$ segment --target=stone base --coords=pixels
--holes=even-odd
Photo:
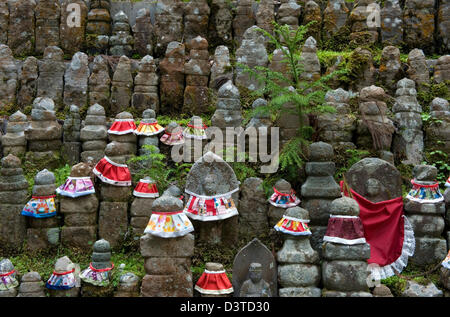
[[[325,290],[325,288],[322,292],[322,297],[373,297],[373,295],[371,293],[367,292],[342,292],[330,290]]]
[[[410,258],[410,263],[423,267],[430,264],[435,264],[442,260],[446,257],[447,253],[447,245],[446,240],[439,238],[435,238],[415,237],[416,242],[415,251],[413,257]]]
[[[0,242],[1,248],[17,248],[22,246],[24,240],[27,234],[26,231],[26,217],[22,216],[21,212],[23,208],[23,205],[12,205],[0,204]]]
[[[279,291],[279,296],[282,297],[321,297],[321,289],[316,287],[291,287],[287,288],[280,288]]]
[[[17,295],[17,289],[13,288],[15,289],[6,290],[4,291],[0,291],[0,298],[5,297],[16,297]]]
[[[122,291],[118,291],[114,293],[114,297],[139,297],[139,292],[128,292]]]
[[[193,287],[192,276],[190,272],[183,275],[145,275],[142,282],[141,291],[141,297],[193,297]]]
[[[171,257],[173,258],[184,257],[191,258],[194,254],[194,237],[192,234],[188,234],[182,237],[172,238],[168,239],[156,237],[149,234],[143,235],[140,240],[140,248],[141,254],[144,258],[157,257],[161,258],[164,257]]]
[[[79,248],[84,250],[87,252],[91,250],[93,245],[97,239],[97,230],[96,226],[87,226],[83,227],[63,227],[61,233],[61,241],[63,245],[73,247]]]
[[[108,286],[103,287],[91,285],[92,284],[83,283],[81,290],[81,297],[111,297],[113,296],[114,288],[111,282]]]
[[[354,245],[346,245],[327,242],[322,246],[322,254],[324,259],[333,260],[349,260],[364,261],[370,258],[370,245],[366,243],[362,244]]]
[[[53,240],[57,239],[51,235],[55,235],[59,232],[59,228],[42,228],[38,229],[34,228],[29,228],[27,231],[27,242],[26,246],[28,250],[33,251],[50,248],[52,245],[56,245],[59,243],[59,233],[57,238],[58,242]]]
[[[368,292],[367,278],[369,273],[367,269],[367,262],[363,261],[324,261],[322,264],[322,276],[324,288],[329,289],[338,289],[342,292]]]
[[[80,293],[80,287],[76,287],[71,289],[65,290],[55,290],[49,289],[48,291],[51,297],[79,297]]]
[[[321,278],[320,269],[318,265],[306,264],[284,264],[278,266],[278,280],[280,285],[284,287],[289,287],[293,288],[302,287],[318,286]]]
[[[123,240],[128,228],[128,217],[127,213],[128,203],[126,202],[101,202],[100,206],[98,227],[99,225],[99,238],[107,240],[110,244],[112,248],[119,246]]]
[[[100,191],[100,199],[101,201],[122,202],[128,202],[131,196],[132,192],[132,188],[127,186],[115,186],[104,183],[102,183]]]

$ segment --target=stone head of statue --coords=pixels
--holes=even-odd
[[[255,284],[256,284],[262,280],[262,265],[259,263],[251,263],[249,267],[249,277],[251,281]]]
[[[218,184],[217,176],[213,174],[208,174],[204,179],[203,184],[203,188],[205,195],[211,196],[216,194],[217,190],[217,182]]]
[[[373,178],[369,178],[366,183],[366,191],[368,196],[371,197],[375,197],[381,194],[383,189],[383,187],[379,180]]]

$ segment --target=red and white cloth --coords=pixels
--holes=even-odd
[[[119,186],[131,186],[131,174],[126,164],[119,164],[114,162],[106,156],[100,160],[94,168],[93,172],[101,181],[112,185]]]
[[[446,187],[450,187],[450,177],[449,177],[446,182],[445,185]]]
[[[46,287],[50,289],[57,290],[65,290],[73,288],[76,286],[75,269],[74,267],[72,270],[64,272],[58,272],[54,271],[48,280],[46,284]]]
[[[371,274],[374,279],[383,279],[395,275],[395,272],[400,272],[407,266],[408,258],[414,254],[415,248],[415,241],[413,229],[407,218],[403,214],[403,198],[399,197],[386,201],[375,203],[368,200],[351,189],[352,197],[357,202],[360,208],[360,216],[364,229],[364,236],[371,249],[371,256],[368,262],[371,269]],[[344,190],[344,195],[349,196],[348,192]],[[343,182],[341,182],[341,191],[343,188]]]
[[[406,197],[408,199],[420,203],[436,203],[444,201],[444,198],[440,191],[438,182],[429,185],[423,184],[418,183],[415,179],[411,180],[412,188]]]
[[[164,134],[160,139],[161,142],[167,145],[179,145],[184,143],[185,142],[183,132],[183,131],[180,126],[179,128],[175,129],[171,132],[169,132],[166,130]]]
[[[309,227],[308,226],[309,220],[300,219],[284,215],[283,216],[283,217],[274,227],[275,230],[281,232],[292,235],[296,236],[300,236],[311,235],[311,232]]]
[[[133,195],[137,197],[146,198],[154,198],[159,197],[159,193],[156,185],[154,181],[153,180],[145,179],[140,179],[133,192]]]
[[[337,243],[346,245],[350,245],[363,244],[367,242],[364,236],[364,230],[362,222],[360,218],[356,216],[331,215],[329,219],[326,233],[322,241]]]
[[[13,269],[10,271],[4,271],[3,268],[0,268],[0,291],[4,291],[8,290],[13,289],[19,286],[19,282],[18,282],[15,269]]]
[[[220,271],[211,271],[205,270],[195,285],[195,289],[202,294],[216,295],[229,294],[233,292],[233,288],[224,270]]]
[[[292,188],[290,193],[288,194],[283,193],[279,192],[275,187],[273,188],[274,192],[270,198],[269,201],[273,206],[285,208],[289,208],[297,206],[301,202],[299,198],[297,197],[296,196],[295,192]]]
[[[135,123],[133,119],[115,119],[114,123],[112,125],[108,131],[109,134],[122,135],[132,133],[135,131],[136,127]]]
[[[195,231],[194,230],[192,223],[183,211],[177,211],[175,212],[154,212],[153,211],[145,230],[144,229],[144,233],[154,235],[163,238],[172,238],[184,236],[191,232]]]
[[[207,135],[206,132],[207,126],[203,124],[202,126],[196,126],[190,123],[186,126],[188,127],[183,131],[183,135],[187,138],[197,139],[198,140],[202,140],[207,139]]]
[[[185,213],[192,219],[202,221],[213,221],[226,219],[234,216],[238,215],[238,211],[231,196],[235,192],[239,190],[239,187],[227,193],[213,196],[199,195],[190,191],[186,190],[186,193],[190,195],[190,197],[184,209],[184,213]]]
[[[155,121],[156,122],[149,123],[141,122],[134,132],[136,135],[151,136],[158,134],[164,131],[165,129]]]

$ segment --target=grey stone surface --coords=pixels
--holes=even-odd
[[[3,107],[8,105],[12,105],[16,100],[16,90],[18,86],[17,66],[16,66],[12,51],[7,45],[1,44],[0,47],[0,75],[2,76],[2,80],[0,83],[0,106]]]
[[[240,229],[240,235],[255,235],[262,234],[268,231],[268,208],[266,195],[262,187],[262,179],[254,177],[252,177],[245,180],[241,187],[241,195],[239,203],[240,209],[239,223]]]
[[[84,53],[78,52],[74,54],[70,63],[68,66],[64,75],[64,104],[68,106],[75,105],[79,107],[83,107],[87,104],[88,90],[89,69],[88,56]]]
[[[57,106],[61,105],[63,101],[64,75],[66,67],[63,60],[64,53],[58,46],[47,46],[44,51],[43,59],[38,61],[39,69],[39,76],[37,80],[37,96],[51,98]]]
[[[393,107],[393,111],[395,114],[395,119],[399,131],[395,136],[393,142],[393,148],[396,158],[401,160],[405,164],[418,164],[423,160],[424,140],[423,142],[422,121],[421,116],[422,108],[417,101],[414,81],[404,78],[397,83],[396,102]]]
[[[387,0],[384,5],[380,13],[381,23],[381,40],[383,44],[397,45],[401,43],[403,39],[403,14],[401,6],[399,0]]]
[[[323,258],[329,260],[347,260],[364,261],[370,258],[370,248],[369,244],[347,245],[338,244],[334,243],[324,243],[322,247],[323,248],[322,253]]]
[[[91,65],[92,69],[88,82],[89,90],[89,99],[90,105],[100,104],[104,107],[109,110],[109,104],[110,90],[111,80],[109,72],[109,68],[107,59],[102,55],[97,55],[94,59]]]
[[[133,77],[131,71],[131,61],[127,56],[123,55],[120,58],[112,78],[111,89],[110,108],[111,106],[111,115],[115,115],[121,112],[126,110],[131,104],[131,98],[133,87]]]
[[[241,45],[236,52],[236,57],[237,63],[244,64],[251,68],[257,66],[268,66],[268,55],[265,46],[265,39],[263,34],[259,31],[257,26],[253,26],[245,31]],[[235,82],[237,86],[242,86],[252,90],[260,89],[261,85],[254,78],[250,78],[248,73],[244,72],[239,66],[236,71],[237,75],[236,76]]]
[[[436,287],[433,283],[431,283],[425,286],[418,283],[414,281],[407,281],[406,287],[403,293],[402,292],[402,297],[443,297],[443,292]]]
[[[368,274],[366,261],[347,261],[335,260],[329,262],[327,261],[322,263],[322,276],[324,288],[328,290],[334,290],[347,292],[368,291],[367,281],[366,281]]]

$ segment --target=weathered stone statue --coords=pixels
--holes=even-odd
[[[446,242],[442,237],[445,226],[445,222],[444,218],[445,212],[445,203],[444,198],[440,191],[438,182],[436,180],[438,168],[430,165],[416,165],[413,170],[412,188],[406,197],[405,202],[405,211],[409,219],[414,230],[415,240],[416,244],[414,256],[411,258],[411,262],[418,266],[424,267],[431,264],[435,263],[445,257],[447,251]]]
[[[318,286],[321,278],[319,263],[319,253],[313,249],[310,242],[311,232],[308,226],[310,220],[308,211],[299,207],[288,208],[279,223],[274,228],[283,233],[284,241],[282,249],[277,253],[278,269],[278,278],[280,286],[279,293],[280,297],[321,297],[321,290]]]
[[[257,239],[253,239],[252,241],[239,251],[234,260],[233,265],[233,272],[232,281],[235,297],[273,297],[277,296],[277,263],[271,251]]]
[[[17,297],[45,297],[44,288],[44,284],[41,277],[39,273],[34,271],[26,273],[22,276]]]
[[[360,209],[357,202],[349,197],[343,197],[333,201],[330,206],[332,215],[329,219],[327,231],[325,237],[322,251],[324,259],[322,263],[322,277],[324,286],[323,297],[371,297],[367,280],[369,270],[366,262],[370,255],[371,248],[364,238],[363,224],[359,216]]]
[[[270,297],[272,296],[269,283],[262,279],[262,271],[263,271],[261,263],[251,263],[249,269],[249,279],[245,281],[242,285],[240,290],[239,297]]]
[[[66,256],[65,256],[58,259],[55,264],[55,268],[52,274],[48,280],[46,286],[49,290],[50,295],[53,297],[78,297],[80,290],[80,279],[78,275],[79,271],[79,266],[75,264]]]
[[[209,151],[194,164],[187,177],[185,192],[190,195],[184,211],[191,219],[195,220],[194,225],[199,232],[200,236],[200,240],[213,244],[222,243],[231,243],[237,239],[238,229],[237,223],[238,221],[238,212],[237,207],[234,202],[238,200],[239,183],[234,172],[229,165],[218,156]]]
[[[111,247],[108,241],[102,239],[95,242],[93,246],[92,261],[87,268],[80,273],[80,277],[83,282],[82,289],[82,296],[87,297],[108,296],[112,295],[113,288],[110,283],[111,279],[111,272],[115,265],[111,261]]]

